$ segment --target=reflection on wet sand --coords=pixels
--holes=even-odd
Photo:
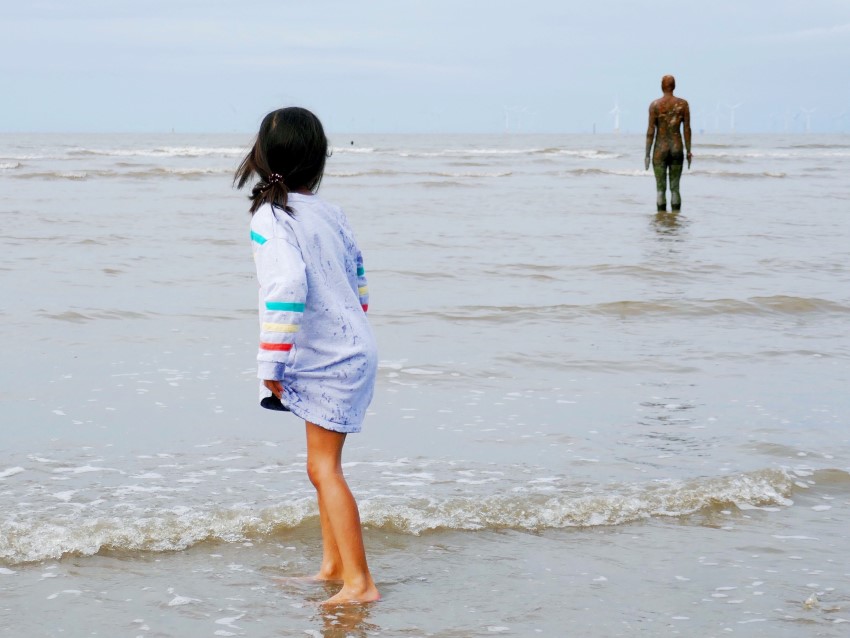
[[[673,236],[677,236],[682,224],[679,213],[675,212],[660,211],[655,216],[653,224],[658,235]]]
[[[321,616],[323,625],[322,630],[322,638],[367,638],[367,636],[377,635],[380,631],[380,627],[368,621],[373,603],[368,604],[358,604],[342,605],[330,608],[324,609]]]
[[[309,635],[322,636],[322,638],[363,638],[377,634],[381,628],[368,620],[375,603],[328,606],[322,606],[321,601],[328,599],[339,591],[342,581],[324,581],[309,577],[283,577],[274,579],[276,585],[284,594],[286,599],[304,600],[307,606],[315,606],[317,610],[313,617],[315,626],[321,624],[321,634],[315,630],[307,631]]]

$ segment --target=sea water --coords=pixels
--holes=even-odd
[[[654,177],[644,170],[642,136],[335,136],[320,194],[345,208],[364,253],[381,360],[377,391],[363,433],[347,438],[344,469],[360,504],[370,564],[384,600],[377,604],[325,612],[317,604],[335,590],[287,578],[313,573],[321,556],[317,510],[305,470],[304,423],[258,408],[254,360],[257,341],[256,296],[245,193],[232,190],[232,173],[252,142],[250,135],[4,135],[0,136],[0,349],[2,353],[0,483],[0,628],[14,636],[304,636],[844,636],[850,629],[850,336],[850,179],[850,138],[809,136],[695,136],[693,166],[682,176],[682,212],[656,214]]]

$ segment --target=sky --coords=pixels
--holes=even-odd
[[[0,0],[1,132],[253,132],[266,111],[295,104],[315,111],[329,131],[359,133],[556,133],[613,132],[617,105],[621,132],[644,133],[649,102],[661,95],[660,78],[667,73],[677,77],[676,94],[689,100],[694,131],[729,132],[733,124],[737,132],[806,132],[850,132],[850,1],[846,0],[595,0],[587,3],[570,0],[190,0]]]

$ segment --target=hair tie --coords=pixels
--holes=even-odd
[[[276,173],[270,173],[266,181],[267,184],[272,185],[285,181],[283,175]]]

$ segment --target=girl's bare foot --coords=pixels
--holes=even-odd
[[[342,581],[343,577],[342,566],[338,563],[330,561],[323,561],[317,573],[311,578],[318,581]]]
[[[361,604],[373,602],[380,600],[380,595],[375,585],[371,583],[364,587],[345,586],[336,594],[330,598],[320,604],[325,607],[338,605],[357,604]]]

